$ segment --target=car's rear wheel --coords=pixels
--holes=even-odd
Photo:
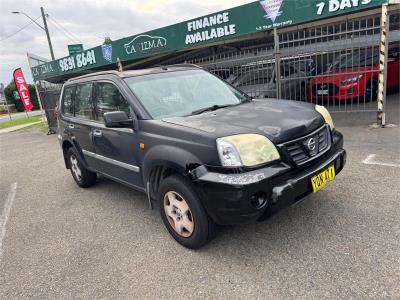
[[[96,173],[94,173],[86,169],[79,159],[73,148],[72,147],[68,149],[67,154],[68,161],[71,172],[72,175],[75,181],[79,186],[83,188],[87,188],[94,185],[97,181],[97,177]]]
[[[173,175],[163,180],[160,187],[158,196],[160,213],[165,226],[174,239],[179,243],[187,248],[196,249],[201,247],[207,243],[216,233],[216,225],[207,215],[198,198],[190,182],[181,176]]]

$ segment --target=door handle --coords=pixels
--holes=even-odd
[[[93,130],[93,135],[97,137],[101,137],[102,135],[102,131],[98,129],[94,129],[96,130]]]
[[[70,124],[67,126],[71,129],[74,129],[74,124]]]

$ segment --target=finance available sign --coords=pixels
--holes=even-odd
[[[33,107],[33,106],[30,95],[27,82],[26,81],[21,68],[19,68],[14,71],[13,75],[19,96],[22,101],[26,111],[29,112]]]
[[[217,14],[213,15],[204,17],[199,19],[188,22],[187,25],[188,34],[186,35],[185,42],[186,45],[194,44],[205,41],[213,40],[224,37],[230,36],[236,34],[236,24],[230,24],[230,19],[229,12],[224,12]]]
[[[196,48],[219,42],[281,27],[296,25],[378,7],[388,0],[260,0],[219,12],[151,31],[114,41],[110,43],[86,50],[80,53],[41,65],[32,68],[32,73],[35,81],[58,77],[67,74],[77,74],[81,71],[100,67],[116,63],[118,59],[122,62],[137,60],[155,55],[160,55],[168,53]]]

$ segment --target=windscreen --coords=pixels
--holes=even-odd
[[[248,97],[243,94],[215,76],[203,70],[185,70],[183,71],[168,72],[128,78],[125,79],[130,88],[149,113],[155,119],[160,119],[170,117],[187,116],[198,110],[212,106],[238,105]]]
[[[270,82],[272,78],[274,69],[271,66],[270,68],[256,69],[250,72],[246,72],[239,75],[233,83],[234,87],[239,87],[248,85],[252,85],[265,84]]]
[[[337,68],[340,69],[344,69],[356,67],[360,67],[373,66],[378,65],[379,61],[379,53],[375,53],[369,52],[365,51],[367,52],[358,52],[351,56],[352,55],[346,55],[342,57],[339,64]]]

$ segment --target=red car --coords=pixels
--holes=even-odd
[[[351,54],[342,55],[337,63],[331,67],[329,71],[312,79],[308,89],[308,99],[313,102],[327,102],[335,100],[337,101],[358,98],[362,100],[368,101],[377,99],[379,66],[379,51],[372,50],[366,50]],[[387,88],[389,91],[399,89],[400,85],[400,74],[399,47],[389,47],[388,63]]]

